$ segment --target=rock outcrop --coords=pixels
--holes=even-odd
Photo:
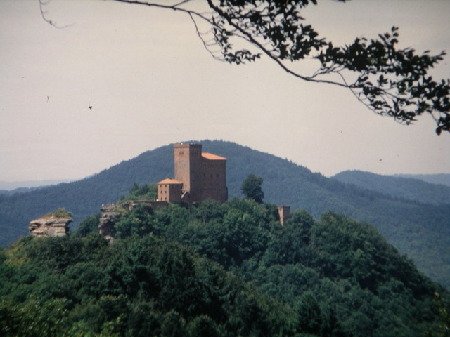
[[[119,208],[115,203],[110,205],[102,205],[101,212],[101,216],[99,220],[98,228],[99,230],[99,234],[103,236],[106,239],[111,242],[114,238],[115,234],[114,224],[117,222],[120,217],[121,213]]]
[[[68,234],[69,230],[70,230],[69,225],[73,219],[70,217],[64,217],[46,216],[31,221],[28,226],[31,235],[37,237],[62,237]]]

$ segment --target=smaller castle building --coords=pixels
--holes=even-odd
[[[158,183],[158,201],[177,202],[181,202],[182,198],[183,182],[173,179],[168,178],[163,180]]]

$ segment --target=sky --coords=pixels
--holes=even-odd
[[[417,174],[450,173],[450,134],[435,136],[435,121],[428,115],[422,116],[414,125],[404,126],[387,117],[381,117],[369,111],[347,90],[322,84],[305,83],[288,75],[267,59],[238,66],[214,60],[204,49],[189,18],[171,11],[98,0],[51,0],[45,8],[47,17],[64,29],[55,28],[42,19],[37,0],[0,0],[0,181],[50,180],[55,179],[81,179],[145,152],[170,143],[189,140],[218,139],[234,142],[287,159],[329,177],[343,170],[362,170],[382,174],[413,173]],[[434,53],[450,49],[450,1],[428,0],[354,0],[344,4],[336,1],[323,0],[305,11],[305,19],[323,36],[338,44],[350,43],[357,35],[372,38],[394,26],[400,26],[400,45]],[[432,71],[435,78],[450,78],[450,69],[448,57]]]

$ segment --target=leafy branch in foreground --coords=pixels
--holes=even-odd
[[[311,25],[306,24],[301,12],[308,5],[317,4],[317,0],[295,0],[285,1],[263,0],[205,0],[201,1],[183,0],[169,2],[142,0],[109,0],[123,3],[172,10],[190,17],[197,33],[207,51],[216,59],[236,64],[255,61],[264,55],[273,61],[287,73],[304,81],[329,84],[349,89],[361,103],[377,114],[393,117],[398,122],[409,125],[424,113],[429,113],[436,121],[436,132],[439,136],[444,131],[450,132],[450,79],[434,80],[428,73],[445,55],[445,51],[433,56],[427,51],[419,55],[413,48],[398,49],[399,28],[393,27],[389,33],[381,34],[375,39],[356,38],[353,43],[340,47],[320,36]],[[304,74],[296,70],[295,61],[312,60],[316,60],[316,70],[310,74]],[[49,0],[39,0],[42,15],[48,23],[53,24],[52,20],[48,19],[47,12],[42,9]]]

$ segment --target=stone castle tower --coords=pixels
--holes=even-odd
[[[179,143],[174,145],[174,179],[166,179],[158,183],[158,200],[171,202],[184,201],[190,203],[200,202],[209,199],[225,202],[228,198],[228,191],[226,185],[226,158],[210,153],[202,152],[202,145],[193,143]],[[181,188],[181,197],[178,193]]]
[[[183,183],[183,192],[189,192],[191,200],[200,201],[202,193],[202,152],[202,144],[187,144],[179,143],[174,145],[174,179]]]

